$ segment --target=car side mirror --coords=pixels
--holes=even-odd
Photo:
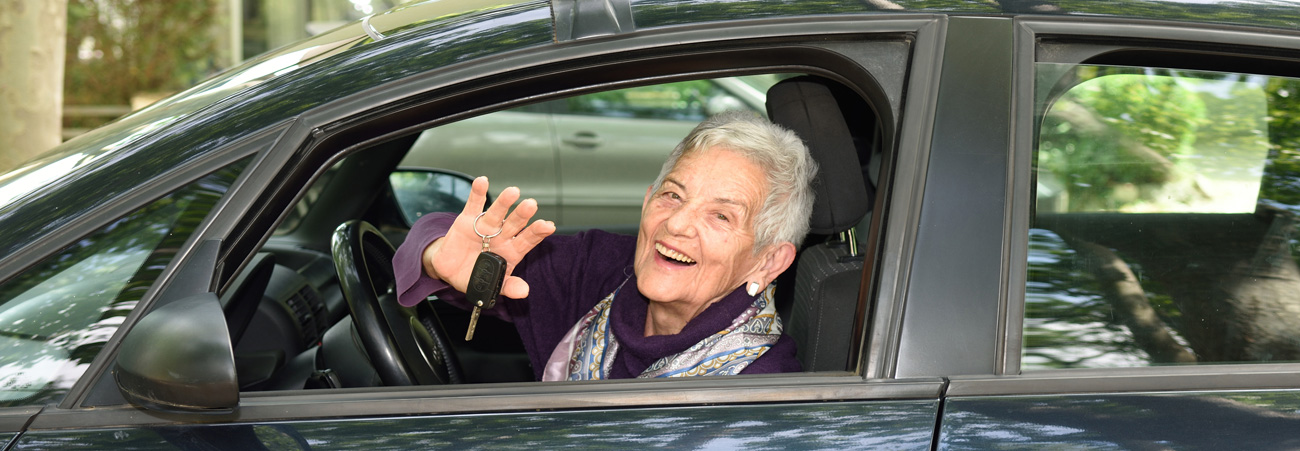
[[[402,168],[390,174],[389,180],[399,208],[408,225],[412,224],[423,215],[438,212],[447,212],[458,213],[462,211],[469,196],[473,180],[470,176],[452,171],[433,169],[418,169]],[[486,205],[490,205],[492,200],[489,195]]]
[[[239,389],[231,340],[218,297],[213,293],[201,293],[163,305],[145,315],[123,338],[113,372],[119,390],[128,401],[147,408],[166,411],[217,413],[232,411],[239,404]]]

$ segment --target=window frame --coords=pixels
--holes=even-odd
[[[1003,307],[1006,312],[1002,337],[1001,361],[994,374],[954,378],[947,394],[954,396],[1061,393],[1274,388],[1295,387],[1294,378],[1285,376],[1300,371],[1300,363],[1227,363],[1214,365],[1044,370],[1023,373],[1020,366],[1027,276],[1028,234],[1034,203],[1034,179],[1032,171],[1039,113],[1035,100],[1035,62],[1079,63],[1097,61],[1098,56],[1121,50],[1141,50],[1153,55],[1170,55],[1197,52],[1237,61],[1256,62],[1266,75],[1300,76],[1300,36],[1267,33],[1243,28],[1200,24],[1166,25],[1152,21],[1116,20],[1083,23],[1041,19],[1017,19],[1012,169],[1009,175],[1009,196],[1006,211],[1007,274]],[[1190,63],[1196,69],[1252,73],[1251,68],[1212,66]],[[1278,71],[1279,60],[1286,60],[1293,71]]]

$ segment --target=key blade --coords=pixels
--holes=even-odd
[[[466,341],[471,341],[473,337],[478,319],[480,314],[481,309],[477,306],[473,308],[469,324],[465,338]]]

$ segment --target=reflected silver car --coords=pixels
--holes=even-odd
[[[575,231],[593,227],[629,231],[638,223],[642,199],[668,153],[698,122],[710,115],[732,110],[748,110],[765,116],[766,89],[784,77],[778,73],[675,82],[586,94],[486,114],[423,131],[400,165],[406,168],[447,169],[500,182],[492,185],[493,196],[509,185],[518,186],[525,195],[536,199],[539,205],[538,217],[554,221],[562,231]]]

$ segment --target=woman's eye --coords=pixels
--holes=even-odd
[[[676,193],[672,192],[668,192],[664,195],[668,198],[672,200],[679,200],[682,198]]]
[[[715,215],[717,219],[725,222],[729,222],[729,218],[724,214],[719,213]]]

